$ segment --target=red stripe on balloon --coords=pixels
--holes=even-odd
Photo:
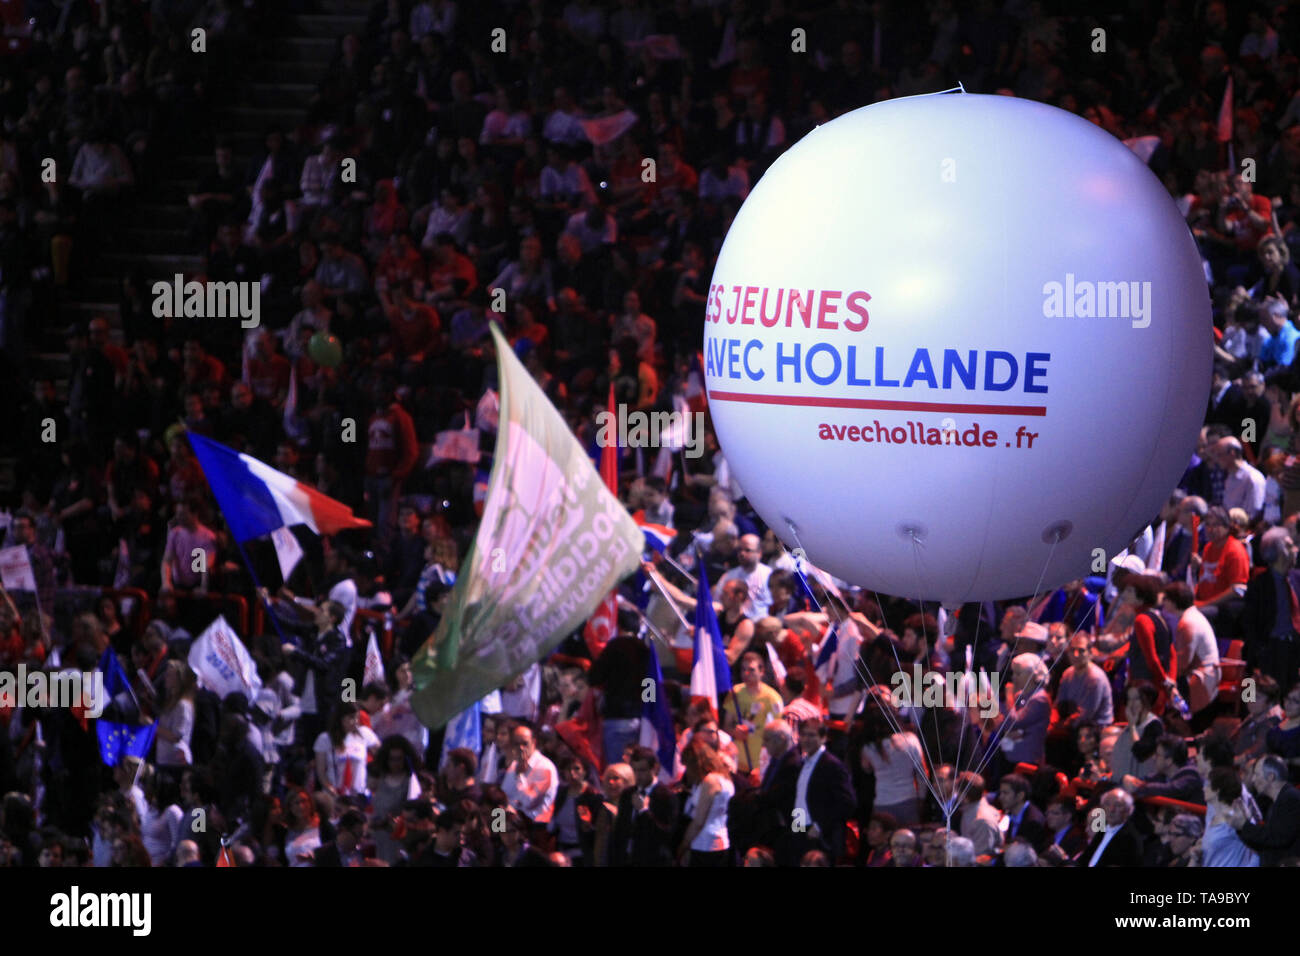
[[[1046,415],[1046,406],[987,405],[938,403],[823,397],[769,395],[715,391],[709,393],[710,401],[727,401],[774,405],[931,412],[950,412],[970,414],[1013,415],[1042,417]]]

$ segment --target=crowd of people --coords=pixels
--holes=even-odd
[[[0,386],[18,417],[2,443],[15,460],[3,544],[24,546],[37,588],[0,599],[0,668],[92,669],[115,653],[133,685],[104,718],[158,727],[150,752],[106,766],[84,713],[0,704],[0,865],[559,866],[1285,865],[1300,857],[1300,616],[1295,592],[1300,480],[1299,355],[1300,37],[1296,7],[1167,0],[1062,17],[1040,0],[759,2],[375,2],[363,31],[344,35],[300,125],[270,128],[248,163],[210,118],[234,100],[284,22],[258,5],[105,3],[35,4],[26,37],[0,64]],[[603,647],[576,635],[484,703],[481,740],[452,747],[413,716],[411,660],[437,626],[477,523],[493,440],[494,324],[592,453],[609,392],[628,410],[707,410],[697,357],[713,261],[746,194],[781,153],[817,124],[880,99],[949,89],[960,80],[967,90],[1033,98],[1078,113],[1122,139],[1142,142],[1197,240],[1213,297],[1217,360],[1204,433],[1177,492],[1120,566],[1047,595],[944,611],[805,574],[748,504],[710,428],[703,457],[624,455],[618,491],[630,510],[678,536],[644,571],[688,615],[702,574],[710,583],[735,689],[713,705],[688,693],[688,663],[662,648],[676,739],[663,748],[642,743],[645,621],[627,612]],[[35,359],[42,322],[100,266],[115,234],[186,142],[209,145],[214,161],[188,198],[187,240],[205,262],[197,282],[258,282],[261,322],[156,314],[150,274],[122,276],[118,314],[68,329],[69,380]],[[186,433],[209,436],[350,505],[374,527],[323,540],[297,529],[305,556],[286,580],[269,542],[249,542],[246,564],[210,495]],[[188,666],[188,648],[220,610],[239,623],[263,690],[220,698]],[[975,675],[936,699],[899,699],[894,675],[963,672],[968,652]],[[437,436],[473,423],[481,432],[480,461],[436,460]],[[384,681],[365,680],[370,633],[382,648]],[[1232,153],[1217,135],[1231,79]],[[190,55],[192,27],[209,31],[211,56]],[[46,157],[69,177],[41,177]]]

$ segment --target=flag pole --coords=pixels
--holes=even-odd
[[[741,715],[735,687],[728,678],[729,693],[738,725],[744,722]],[[700,581],[707,583],[702,553],[697,542],[695,546],[696,561],[700,571]],[[744,772],[749,773],[752,769],[748,755],[748,736],[737,749],[744,754],[746,767]],[[720,722],[725,707],[726,695],[718,704],[718,717]],[[700,600],[700,596],[697,591],[697,606]],[[711,646],[708,653],[714,653]],[[711,592],[709,598],[711,602]],[[702,639],[697,636],[697,640]]]
[[[670,556],[666,548],[663,552],[659,552],[660,556],[672,567],[680,573],[693,585],[698,585],[698,581],[696,577],[692,575],[679,563]]]
[[[262,599],[277,634],[280,638],[282,643],[299,643],[296,641],[290,642],[283,631],[277,616],[270,601],[269,596],[265,591],[248,556],[244,547],[244,543],[236,538],[235,541],[238,549],[253,582],[255,591]]]
[[[692,626],[687,620],[682,612],[669,595],[661,583],[652,575],[646,575],[647,579],[655,586],[678,618],[684,628],[688,631],[692,630]]]

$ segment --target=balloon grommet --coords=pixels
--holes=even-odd
[[[898,525],[897,530],[898,535],[906,540],[910,540],[920,544],[926,535],[926,529],[920,522],[905,522]]]
[[[1049,525],[1042,533],[1042,539],[1044,543],[1051,544],[1059,543],[1069,537],[1073,529],[1073,523],[1067,520],[1062,520]]]

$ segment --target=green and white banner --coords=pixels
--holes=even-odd
[[[606,489],[589,456],[493,324],[500,383],[500,421],[483,517],[437,630],[412,661],[415,691],[411,702],[418,717],[427,727],[439,727],[490,691],[512,680],[581,626],[610,589],[639,566],[643,535],[618,499]]]

